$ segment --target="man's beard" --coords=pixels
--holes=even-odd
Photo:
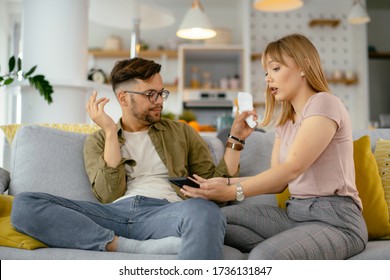
[[[144,116],[144,121],[145,121],[152,125],[153,124],[154,124],[160,121],[161,119],[161,113],[157,114],[159,115],[155,117],[149,112],[145,115]]]
[[[155,105],[153,108],[149,108],[148,111],[142,112],[141,113],[138,109],[137,111],[137,105],[134,99],[132,97],[132,112],[135,117],[141,121],[151,125],[156,123],[160,121],[161,119],[161,110],[158,115],[158,116],[155,117],[154,114],[151,113],[151,110],[161,107],[161,108],[163,107],[159,105]]]

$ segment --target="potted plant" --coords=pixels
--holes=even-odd
[[[17,81],[28,80],[30,85],[38,90],[39,92],[48,103],[51,104],[53,100],[52,97],[53,89],[50,83],[46,80],[44,75],[41,74],[33,75],[38,65],[33,66],[30,70],[26,72],[22,70],[22,60],[18,57],[12,56],[8,62],[8,67],[9,71],[3,75],[0,74],[0,87],[11,85],[12,83]]]

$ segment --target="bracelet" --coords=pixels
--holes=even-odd
[[[240,151],[244,149],[244,146],[242,144],[238,143],[236,143],[226,142],[226,147],[230,148],[234,150]]]
[[[245,140],[243,140],[231,135],[230,133],[228,136],[228,137],[239,142],[244,145],[245,145]]]

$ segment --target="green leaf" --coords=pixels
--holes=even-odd
[[[34,81],[32,77],[29,77],[28,80],[30,85],[33,86],[34,86]]]
[[[18,69],[18,73],[21,69],[22,71],[22,61],[20,57],[18,57],[17,63]]]
[[[36,83],[36,87],[39,91],[41,94],[42,95],[44,95],[44,90],[40,82],[38,80]]]
[[[48,103],[49,104],[51,104],[53,100],[51,96],[52,92],[53,94],[53,89],[49,82],[45,79],[44,75],[36,75],[36,76],[28,78],[31,85],[35,87]]]
[[[42,75],[36,75],[33,77],[34,81],[42,81],[44,78],[44,76]]]
[[[36,70],[37,66],[37,65],[34,66],[23,76],[28,77],[29,76]]]
[[[15,56],[12,56],[9,60],[8,67],[9,65],[9,72],[12,72],[14,70],[16,61],[15,58]]]
[[[22,69],[22,59],[18,57],[16,62],[16,56],[12,56],[9,60],[8,67],[9,65],[9,73],[4,75],[0,75],[0,86],[5,86],[11,84],[18,77],[18,73],[20,73],[24,79],[28,80],[30,86],[38,90],[41,96],[43,96],[46,101],[50,104],[53,102],[52,95],[54,92],[52,87],[49,82],[45,78],[45,76],[40,74],[34,76],[30,76],[33,74],[37,67],[36,65],[31,68],[28,72],[24,73]],[[14,70],[17,63],[17,71]]]
[[[9,85],[10,84],[15,80],[13,78],[9,78],[4,81],[4,85]]]

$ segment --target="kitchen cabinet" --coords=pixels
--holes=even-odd
[[[230,45],[182,45],[179,47],[178,58],[179,68],[178,97],[182,104],[182,109],[188,109],[193,111],[198,117],[198,121],[201,123],[216,125],[216,119],[221,116],[226,115],[231,115],[234,107],[234,100],[237,96],[237,92],[243,90],[243,78],[245,78],[243,63],[243,56],[244,50],[242,46]]]
[[[244,76],[243,69],[243,49],[241,46],[221,45],[209,46],[211,45],[183,45],[179,47],[179,75],[182,79],[179,83],[179,90],[197,92],[214,92],[218,91],[223,92],[236,92],[242,89],[242,80]],[[233,85],[232,80],[236,79]],[[193,74],[197,74],[195,78]],[[196,78],[197,82],[193,82]],[[224,82],[225,78],[228,81]]]

